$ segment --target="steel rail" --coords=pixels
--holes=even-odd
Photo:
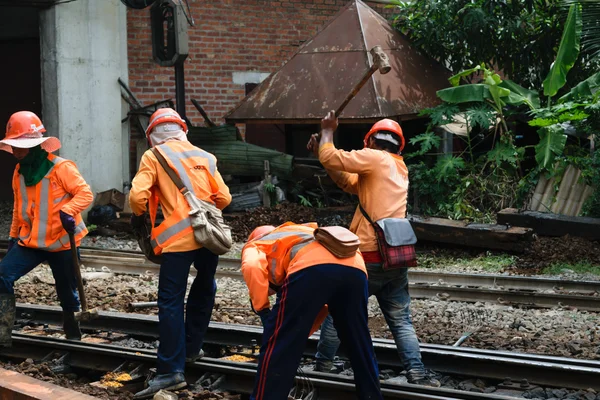
[[[438,284],[442,287],[449,286],[483,287],[496,288],[505,288],[517,290],[559,290],[569,292],[580,292],[587,293],[600,292],[600,281],[580,281],[534,277],[512,276],[493,274],[475,274],[434,272],[409,269],[409,278],[412,282]],[[155,272],[159,271],[159,266],[146,260],[141,252],[130,250],[112,250],[89,247],[81,247],[82,261],[88,263],[87,267],[100,268],[104,265],[116,273],[139,274],[148,271]],[[240,260],[236,258],[225,258],[221,257],[219,261],[219,270],[229,270],[235,272],[240,270]],[[6,241],[0,240],[0,248],[5,246]],[[230,273],[231,276],[241,276],[240,274]],[[5,253],[5,249],[1,249],[0,254]],[[196,271],[189,272],[194,275]]]
[[[65,363],[72,367],[105,372],[113,370],[121,366],[124,360],[149,365],[155,364],[156,353],[150,350],[126,348],[112,345],[77,342],[48,337],[43,337],[13,333],[13,348],[0,348],[0,354],[6,357],[23,359],[30,358],[37,360],[45,358],[48,354],[58,352],[65,356]],[[219,389],[248,394],[252,391],[256,369],[256,363],[238,363],[205,357],[201,360],[186,366],[186,376],[196,378],[207,372],[224,374],[229,377]],[[481,400],[507,400],[515,398],[499,395],[475,393],[443,388],[430,388],[416,385],[388,383],[384,381],[381,385],[384,399],[413,399],[417,400],[434,399]],[[306,384],[306,377],[310,379],[310,384],[318,390],[319,399],[328,400],[347,399],[348,395],[356,393],[352,377],[312,372],[305,372],[305,377],[296,377],[298,384]]]
[[[600,362],[595,361],[521,353],[517,353],[427,344],[421,344],[421,353],[424,363],[432,369],[444,373],[500,380],[510,377],[517,381],[527,379],[530,383],[547,386],[577,389],[600,388]],[[82,323],[82,329],[120,332],[139,337],[158,338],[158,320],[156,316],[138,314],[118,313],[100,311],[97,319]],[[252,347],[260,344],[262,339],[262,327],[211,322],[204,341],[207,345]],[[59,307],[17,304],[17,319],[49,324],[61,324],[62,313]],[[374,339],[374,346],[376,355],[380,365],[402,368],[394,341],[382,339]],[[319,335],[313,335],[307,342],[306,355],[315,355]],[[345,355],[342,347],[340,355]]]
[[[570,307],[590,311],[600,311],[600,296],[591,294],[597,294],[600,290],[600,282],[586,281],[565,281],[542,278],[530,278],[488,275],[446,274],[409,270],[409,276],[411,297],[417,299],[426,299],[437,297],[452,301],[477,302],[488,302],[504,304],[521,304],[532,307],[548,308],[557,307]],[[142,259],[102,256],[104,257],[89,256],[82,253],[82,264],[86,267],[93,267],[99,270],[106,266],[110,271],[118,273],[139,274],[149,273],[158,274],[159,266]],[[239,259],[233,259],[221,258],[216,276],[221,278],[226,277],[239,280],[244,279],[239,269],[240,265]],[[528,290],[551,289],[559,287],[564,290],[571,289],[584,289],[587,295],[536,292]],[[195,276],[195,269],[190,269],[191,275]],[[433,284],[441,281],[448,284]],[[482,287],[468,287],[476,285]]]

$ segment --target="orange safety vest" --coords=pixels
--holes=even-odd
[[[287,276],[306,268],[322,264],[337,264],[359,269],[367,274],[365,266],[359,251],[354,257],[342,259],[337,258],[314,239],[314,231],[317,227],[316,223],[311,223],[299,225],[288,222],[278,227],[273,231],[248,243],[246,246],[254,246],[265,255],[267,261],[268,279],[270,283],[276,286],[281,286]],[[260,291],[250,274],[244,273],[245,263],[252,263],[256,260],[250,259],[242,252],[242,268],[253,304],[261,304],[269,299],[261,299],[259,293]],[[327,314],[327,307],[323,307],[313,324],[311,334],[315,332],[320,326]]]
[[[215,160],[210,154],[194,146],[190,142],[172,141],[155,147],[166,160],[168,164],[178,175],[186,188],[198,197],[198,193],[194,189],[192,178],[188,172],[200,169],[206,171],[212,195],[218,194],[219,186],[213,176],[216,169]],[[156,255],[160,255],[163,249],[179,239],[189,234],[193,234],[193,229],[188,215],[190,208],[183,195],[178,196],[179,206],[174,208],[173,213],[162,222],[159,226],[155,227],[156,214],[158,210],[159,200],[156,188],[153,188],[148,204],[149,213],[152,225],[151,238],[151,244]],[[210,199],[201,199],[215,203]]]
[[[62,251],[70,249],[69,237],[61,224],[59,212],[63,206],[71,200],[72,196],[58,182],[56,174],[56,166],[64,162],[71,162],[49,153],[48,159],[54,164],[37,185],[27,187],[23,176],[18,174],[19,184],[17,193],[15,193],[16,207],[13,212],[17,213],[19,221],[19,239],[25,247],[34,248],[53,252]],[[76,214],[75,218],[76,224],[75,235],[77,245],[88,232],[80,214]]]

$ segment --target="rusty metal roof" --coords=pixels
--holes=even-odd
[[[345,97],[360,80],[371,64],[369,49],[379,44],[389,56],[392,69],[388,74],[382,75],[377,71],[341,114],[339,118],[345,122],[359,122],[386,117],[413,117],[422,109],[440,104],[435,91],[448,87],[449,71],[441,65],[418,52],[410,43],[408,39],[393,28],[388,21],[360,0],[354,0],[346,6],[315,36],[302,45],[298,52],[277,71],[273,73],[238,104],[225,118],[229,122],[277,122],[284,123],[317,122],[330,110],[337,108]]]

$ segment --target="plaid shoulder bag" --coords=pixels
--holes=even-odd
[[[417,263],[415,247],[417,240],[416,236],[408,219],[404,218],[386,218],[373,222],[360,203],[359,208],[362,214],[373,227],[376,234],[379,250],[383,261],[382,270],[388,270],[400,268],[416,267]]]

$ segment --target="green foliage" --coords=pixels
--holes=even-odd
[[[576,100],[582,98],[588,97],[592,97],[600,88],[600,72],[597,72],[588,78],[582,81],[574,87],[566,94],[559,99],[559,102],[566,102]]]
[[[600,58],[600,24],[597,22],[600,21],[600,2],[597,0],[562,0],[567,5],[571,5],[576,4],[582,7],[583,12],[582,31],[582,50],[587,57],[588,55],[590,59],[599,60]]]
[[[547,169],[551,167],[556,156],[561,155],[565,147],[567,138],[562,129],[556,125],[552,125],[541,129],[538,132],[541,141],[535,147],[536,154],[535,157],[537,162],[540,167]]]
[[[463,159],[455,156],[444,156],[439,159],[436,164],[434,171],[436,175],[439,182],[449,182],[456,179],[459,175],[459,171],[465,168],[465,163]]]
[[[558,90],[566,84],[567,78],[567,74],[575,63],[579,54],[580,46],[580,40],[582,28],[581,6],[577,5],[571,5],[569,11],[557,55],[555,60],[551,67],[547,77],[543,82],[544,94],[549,97],[553,97],[557,94]]]
[[[519,161],[523,158],[524,154],[524,148],[518,148],[511,143],[511,144],[500,142],[491,150],[486,154],[487,161],[494,163],[498,166],[502,166],[502,163],[506,163],[510,164],[514,168],[518,167]]]
[[[600,266],[593,264],[589,262],[579,262],[575,264],[563,263],[554,263],[547,267],[542,270],[543,274],[554,275],[559,275],[564,273],[568,270],[581,274],[589,274],[600,275]]]
[[[580,169],[582,170],[582,177],[584,181],[594,189],[594,191],[583,206],[582,215],[591,217],[600,218],[600,150],[596,150],[593,157],[583,158],[584,165],[580,165]]]
[[[419,116],[426,116],[428,115],[431,120],[431,123],[435,126],[443,125],[454,122],[453,121],[454,116],[460,112],[460,109],[455,105],[443,103],[433,108],[425,109],[419,113]]]
[[[562,34],[561,7],[561,0],[535,1],[463,0],[414,0],[409,2],[397,2],[397,14],[394,18],[394,25],[428,55],[446,65],[455,73],[470,65],[476,65],[482,62],[489,67],[496,65],[500,67],[509,78],[529,87],[540,87],[543,79],[547,74]]]
[[[309,207],[313,207],[313,205],[305,196],[299,195],[298,194],[298,198],[300,199],[300,204],[303,206]]]
[[[409,138],[409,143],[413,145],[420,145],[420,150],[419,150],[413,154],[418,155],[423,155],[433,149],[438,149],[441,143],[441,138],[432,132],[425,132],[427,133],[420,134],[410,139]]]

